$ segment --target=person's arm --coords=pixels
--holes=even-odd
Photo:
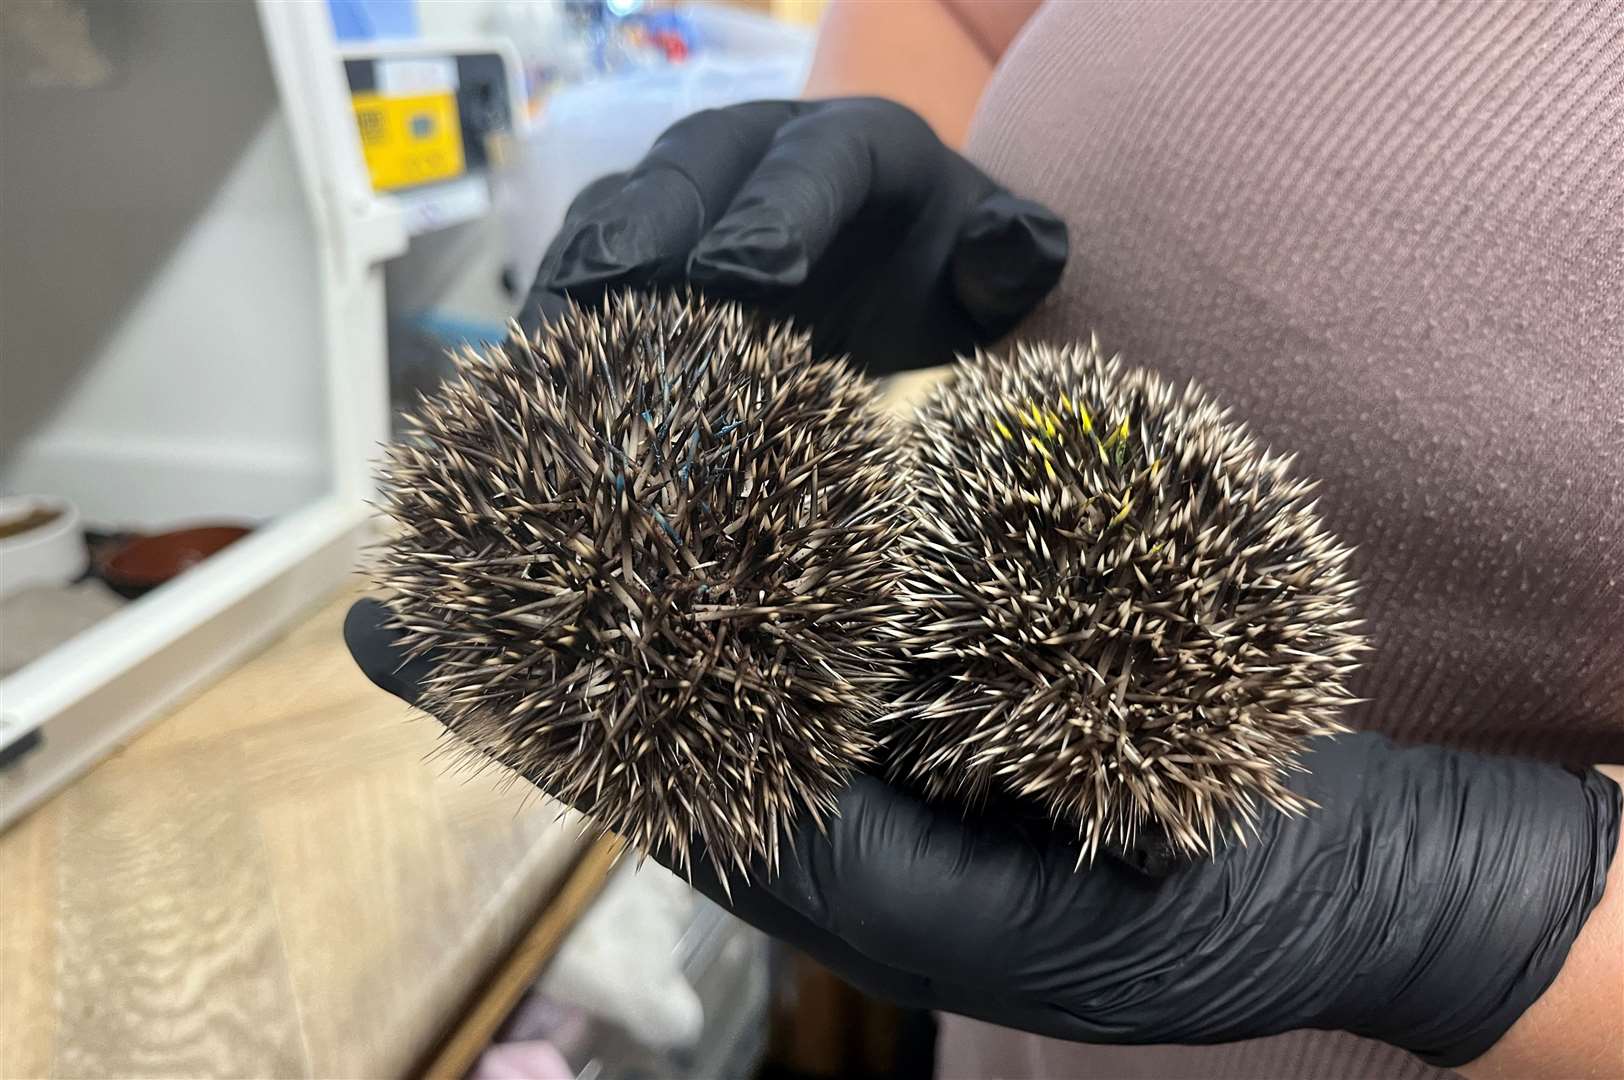
[[[900,102],[923,116],[946,144],[961,146],[982,91],[1001,55],[1039,4],[1038,0],[832,0],[822,22],[816,54],[804,95],[811,98],[857,95],[881,96]]]
[[[833,0],[825,18],[805,95],[815,97],[851,93],[877,94],[903,102],[924,116],[948,145],[961,145],[983,89],[1003,52],[1039,4],[1033,0]],[[1604,897],[1586,922],[1555,982],[1487,1053],[1457,1071],[1475,1080],[1520,1080],[1527,1077],[1624,1077],[1624,1028],[1617,1012],[1624,1001],[1624,860],[1614,856]],[[1624,766],[1604,766],[1599,769],[1624,787]]]
[[[1624,1075],[1624,860],[1615,849],[1603,897],[1584,925],[1554,983],[1486,1054],[1456,1071],[1474,1080],[1525,1080],[1534,1077],[1610,1080]],[[1624,765],[1604,765],[1597,769],[1624,788]]]

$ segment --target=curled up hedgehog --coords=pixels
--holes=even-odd
[[[530,338],[517,335],[502,348],[459,355],[454,376],[417,409],[409,436],[391,449],[381,482],[383,507],[399,526],[382,553],[377,573],[408,651],[435,661],[421,701],[476,758],[497,760],[643,851],[660,851],[682,869],[701,851],[722,876],[777,862],[781,834],[802,815],[829,815],[849,771],[875,760],[879,717],[900,690],[901,662],[893,643],[901,564],[895,549],[904,525],[903,436],[861,376],[812,356],[807,336],[758,321],[734,304],[628,293],[609,298],[601,310],[574,309]]]
[[[933,794],[976,804],[992,795],[1027,800],[1078,837],[1085,861],[1101,848],[1121,854],[1148,840],[1184,858],[1211,852],[1224,832],[1241,838],[1264,806],[1295,814],[1307,807],[1284,783],[1309,737],[1343,731],[1338,715],[1349,699],[1348,679],[1364,646],[1351,604],[1355,585],[1345,569],[1350,551],[1329,534],[1310,498],[1315,484],[1292,475],[1290,458],[1270,454],[1197,387],[1178,391],[1151,371],[1127,369],[1092,343],[1056,347],[1030,345],[962,362],[919,412],[914,433],[912,523],[903,541],[909,567],[901,648],[921,668],[893,713],[890,755],[892,774]]]

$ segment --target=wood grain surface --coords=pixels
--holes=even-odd
[[[430,1053],[489,973],[527,930],[585,846],[575,825],[527,787],[500,784],[492,775],[456,776],[434,755],[437,726],[371,686],[349,660],[339,633],[348,594],[335,600],[271,648],[209,689],[0,836],[0,1077],[107,1076],[365,1077],[398,1075]]]

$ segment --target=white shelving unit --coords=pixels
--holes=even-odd
[[[87,522],[147,527],[187,517],[243,517],[257,523],[253,534],[0,681],[0,756],[14,757],[0,773],[0,827],[7,825],[167,707],[250,654],[349,575],[368,530],[371,463],[389,428],[382,262],[406,250],[408,216],[424,217],[423,195],[407,201],[373,194],[360,154],[348,93],[324,4],[262,0],[255,6],[146,0],[110,14],[112,77],[90,87],[36,87],[20,71],[4,75],[4,304],[0,351],[6,429],[0,445],[0,490],[73,499]]]

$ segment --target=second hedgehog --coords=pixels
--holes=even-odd
[[[1078,835],[1085,859],[1101,846],[1124,852],[1145,832],[1187,856],[1211,851],[1220,832],[1241,832],[1264,803],[1291,813],[1305,807],[1283,782],[1310,736],[1336,732],[1356,656],[1364,647],[1353,618],[1346,549],[1327,532],[1309,499],[1313,484],[1290,474],[1288,459],[1270,454],[1198,389],[1179,391],[1151,372],[1128,369],[1089,346],[1020,346],[1011,357],[983,356],[962,363],[920,412],[916,435],[917,522],[904,543],[912,566],[904,591],[911,627],[905,650],[925,665],[924,681],[903,694],[894,738],[893,770],[931,793],[975,801],[995,792],[1035,801]]]
[[[798,816],[829,814],[848,770],[873,758],[876,716],[895,690],[899,667],[888,643],[899,573],[894,548],[902,526],[901,437],[865,382],[839,364],[813,360],[806,336],[755,322],[735,305],[623,294],[599,312],[575,310],[531,339],[457,359],[457,376],[419,409],[410,438],[393,448],[383,481],[385,507],[402,527],[383,552],[380,575],[409,650],[435,658],[423,702],[461,741],[591,815],[597,826],[688,866],[695,840],[720,873],[778,859],[779,834]]]

